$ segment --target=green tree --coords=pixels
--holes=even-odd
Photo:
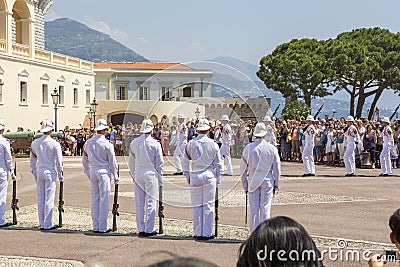
[[[334,92],[341,90],[345,90],[350,96],[350,114],[356,117],[361,117],[363,108],[366,100],[369,96],[374,96],[368,117],[372,117],[376,103],[385,89],[400,90],[400,72],[399,68],[400,50],[400,42],[399,35],[393,34],[388,30],[377,28],[364,28],[342,33],[335,38],[327,41],[325,50],[329,56],[329,62],[332,71],[331,75],[334,77],[332,85],[335,86]]]
[[[302,98],[308,106],[311,106],[311,99],[317,97],[323,97],[331,94],[327,89],[328,76],[329,72],[326,57],[324,41],[319,41],[315,39],[308,39],[294,39],[287,43],[279,45],[272,53],[265,56],[260,60],[260,68],[257,75],[265,84],[269,88],[282,93],[285,98],[293,99]]]
[[[300,103],[296,101],[292,101],[288,103],[287,103],[283,109],[282,112],[282,116],[286,119],[300,119],[301,117],[305,118],[309,115],[311,114],[311,108],[305,103],[304,102]]]

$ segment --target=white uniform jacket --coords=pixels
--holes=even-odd
[[[103,168],[110,169],[111,174],[114,176],[114,180],[117,184],[119,180],[118,174],[117,163],[116,158],[114,152],[114,148],[112,144],[102,134],[98,134],[86,141],[83,148],[84,152],[82,158],[84,169],[85,174],[90,178],[90,168]]]
[[[150,172],[155,175],[158,180],[160,187],[163,182],[163,169],[164,163],[161,146],[159,142],[153,138],[150,134],[144,134],[139,137],[133,140],[130,145],[130,150],[128,164],[130,171],[131,176],[133,181],[137,175],[142,175],[147,173],[145,172]]]
[[[267,143],[264,139],[259,139],[247,145],[244,149],[240,165],[240,172],[242,183],[244,190],[250,192],[254,192],[262,183],[264,179],[272,170],[272,174],[274,181],[274,186],[279,188],[279,181],[281,173],[280,159],[277,148],[271,144]]]

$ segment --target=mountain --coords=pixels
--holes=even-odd
[[[223,56],[225,57],[220,56],[222,57],[217,57],[207,61],[209,61],[222,64],[227,65],[233,68],[246,75],[250,80],[255,81],[260,81],[256,74],[258,70],[258,66],[249,63],[232,57]],[[240,79],[246,80],[244,76]]]
[[[112,61],[120,62],[147,61],[147,59],[125,46],[111,38],[109,35],[102,33],[74,20],[67,18],[62,18],[49,22],[45,22],[45,46],[47,50],[95,62]]]

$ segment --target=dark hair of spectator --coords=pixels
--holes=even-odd
[[[164,261],[151,265],[147,266],[150,267],[216,267],[218,266],[214,264],[201,259],[194,258],[188,257],[181,257],[183,258],[178,258]]]
[[[400,240],[400,209],[397,209],[392,215],[389,220],[389,226],[397,241],[399,242]]]
[[[292,219],[284,216],[279,216],[265,221],[259,225],[246,241],[242,244],[239,250],[239,258],[236,266],[250,266],[283,267],[290,267],[294,266],[303,267],[317,267],[324,266],[322,262],[321,255],[314,242],[303,226]],[[288,261],[279,260],[278,255],[278,251],[284,251],[285,255],[280,255],[280,259],[284,258]],[[259,255],[263,256],[259,261]]]

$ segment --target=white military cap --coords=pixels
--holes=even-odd
[[[99,119],[96,124],[96,128],[93,130],[98,131],[100,131],[108,128],[108,125],[106,120],[104,119]]]
[[[54,130],[54,122],[50,120],[46,119],[41,122],[41,127],[40,132],[44,133],[48,132],[52,130]]]
[[[314,121],[314,117],[312,115],[308,115],[306,118],[307,121]]]
[[[223,121],[229,121],[229,117],[227,115],[223,115],[220,120]]]
[[[198,125],[197,130],[200,131],[205,131],[209,129],[210,129],[209,121],[206,119],[200,119],[198,123]]]
[[[354,120],[353,116],[347,116],[346,121],[349,122],[354,122]]]
[[[262,137],[266,135],[267,133],[266,127],[264,123],[260,122],[258,122],[255,127],[253,135],[256,137]]]
[[[147,133],[151,132],[154,128],[153,122],[149,119],[144,119],[146,120],[143,120],[140,131],[142,133]]]
[[[382,120],[382,122],[386,122],[386,123],[390,124],[390,120],[389,117],[384,117]]]

